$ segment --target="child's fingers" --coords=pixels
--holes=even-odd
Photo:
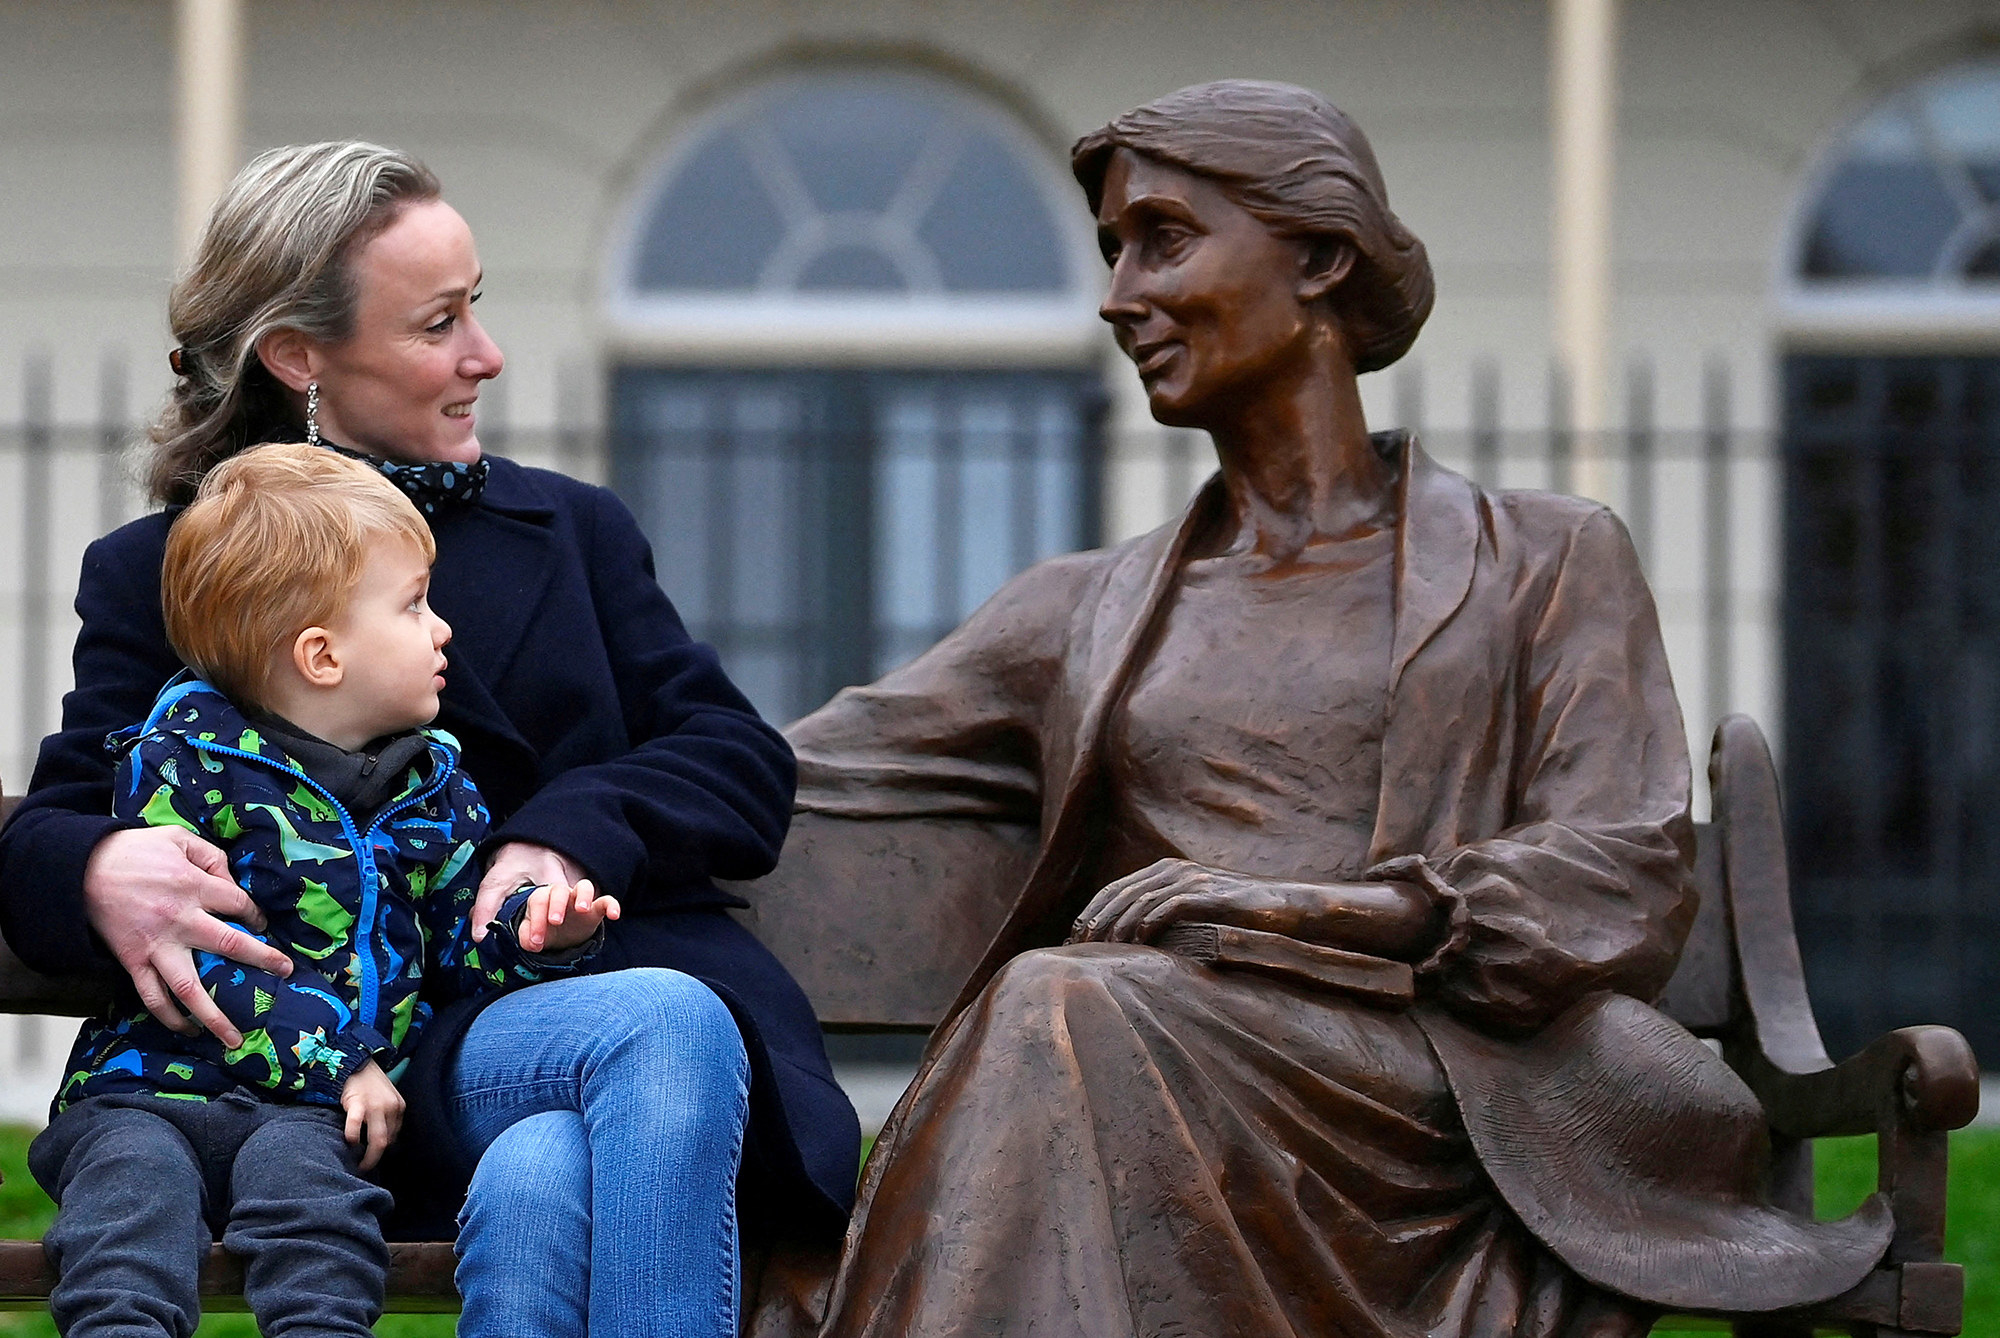
[[[606,906],[611,908],[609,918],[616,918],[616,900],[608,897],[597,897],[593,883],[588,879],[580,879],[575,890],[575,914],[588,918],[593,925],[607,918]]]
[[[530,896],[524,910],[521,926],[523,945],[531,950],[539,950],[546,938],[549,924],[549,907],[551,899],[551,889],[545,886],[536,889]]]
[[[619,901],[614,897],[607,896],[598,899],[597,904],[601,910],[603,920],[616,920],[620,917],[621,909]]]
[[[360,1162],[360,1170],[367,1171],[372,1170],[379,1161],[387,1142],[384,1137],[382,1111],[378,1108],[370,1111],[366,1122],[368,1138],[365,1150]]]
[[[365,1122],[365,1112],[360,1103],[356,1103],[346,1109],[345,1132],[345,1141],[351,1145],[358,1145],[361,1140]]]
[[[368,1168],[372,1169],[373,1165],[379,1163],[389,1147],[399,1136],[403,1106],[400,1101],[386,1100],[374,1114],[369,1133],[370,1143]]]
[[[572,888],[558,884],[556,888],[552,888],[548,900],[548,923],[553,926],[561,924],[567,915],[574,892]]]

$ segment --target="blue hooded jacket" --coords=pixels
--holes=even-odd
[[[203,1100],[244,1086],[269,1099],[338,1106],[345,1081],[371,1058],[388,1070],[411,1052],[433,1005],[496,986],[532,982],[573,971],[588,953],[551,956],[521,951],[510,927],[529,893],[510,897],[484,942],[471,942],[469,916],[481,875],[474,854],[491,821],[476,789],[460,768],[457,740],[441,730],[422,730],[430,749],[374,815],[354,815],[209,684],[185,674],[165,687],[144,723],[110,736],[105,746],[120,753],[114,785],[114,814],[148,826],[179,825],[224,850],[232,874],[264,913],[268,928],[259,938],[290,956],[294,973],[286,979],[207,953],[196,954],[202,984],[244,1038],[233,1050],[210,1035],[180,1036],[137,1007],[122,1016],[89,1019],[79,1033],[54,1112],[87,1097],[124,1092]]]

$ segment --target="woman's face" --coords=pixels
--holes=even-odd
[[[478,460],[475,406],[481,382],[501,374],[504,358],[472,314],[483,277],[471,233],[460,214],[440,200],[406,206],[389,226],[363,246],[351,262],[357,297],[353,335],[337,345],[314,345],[315,377],[320,385],[319,427],[327,440],[378,456],[412,462]]]
[[[1304,369],[1306,349],[1327,331],[1329,323],[1315,318],[1310,300],[1327,287],[1311,275],[1312,261],[1307,243],[1279,236],[1211,180],[1121,148],[1109,160],[1097,217],[1101,247],[1111,268],[1110,286],[1099,312],[1115,328],[1117,341],[1136,365],[1156,419],[1174,425],[1203,426],[1289,369]]]

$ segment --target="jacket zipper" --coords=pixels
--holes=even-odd
[[[377,930],[378,875],[372,852],[372,842],[367,840],[391,816],[419,803],[441,790],[455,772],[456,763],[447,749],[444,763],[427,787],[386,805],[373,819],[365,833],[357,834],[350,812],[331,792],[300,770],[250,751],[182,734],[184,741],[198,750],[258,762],[286,776],[298,779],[327,801],[339,817],[344,835],[354,852],[362,879],[358,924],[365,927],[367,939],[358,945],[361,962],[361,989],[358,1012],[370,1028],[381,1032],[376,1015],[379,996],[379,984],[373,943]]]

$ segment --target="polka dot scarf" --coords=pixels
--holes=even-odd
[[[462,462],[436,462],[408,463],[384,460],[328,443],[330,449],[370,465],[381,473],[411,500],[425,517],[435,517],[441,512],[475,503],[483,492],[489,473],[489,462],[483,457],[469,464]]]

